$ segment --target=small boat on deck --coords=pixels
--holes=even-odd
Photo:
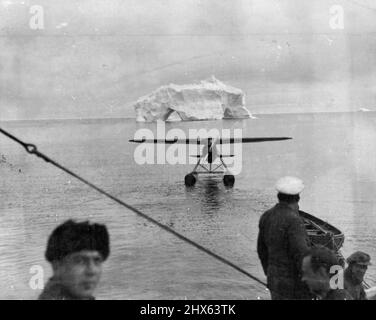
[[[303,218],[306,229],[312,246],[321,245],[326,247],[334,251],[339,259],[341,265],[345,268],[345,260],[340,250],[344,242],[344,234],[340,230],[328,223],[318,218],[303,211],[299,211],[300,216]],[[368,300],[376,300],[376,286],[371,287],[371,286],[363,280],[363,286],[365,290],[366,294]]]
[[[338,229],[332,225],[318,218],[303,211],[299,210],[299,215],[303,218],[306,229],[310,240],[312,245],[321,245],[326,247],[334,251],[338,254],[340,254],[339,251],[342,246],[344,242],[344,234]]]

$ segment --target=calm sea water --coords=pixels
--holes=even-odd
[[[276,202],[273,186],[278,177],[295,174],[304,180],[306,187],[302,195],[301,208],[335,225],[345,233],[345,242],[342,251],[346,257],[356,250],[367,251],[376,263],[376,113],[346,113],[342,114],[266,115],[254,120],[171,123],[166,128],[196,129],[203,128],[243,128],[243,136],[292,136],[294,140],[243,145],[243,168],[232,190],[225,189],[220,178],[201,179],[192,190],[186,189],[182,181],[193,165],[137,165],[133,157],[136,145],[128,142],[139,128],[157,129],[155,124],[137,124],[132,120],[108,120],[3,122],[0,126],[28,142],[35,143],[41,151],[131,205],[226,258],[258,277],[265,279],[256,252],[257,227],[260,214]],[[107,224],[111,238],[111,255],[104,265],[103,277],[97,292],[98,299],[246,299],[269,298],[265,288],[146,221],[36,157],[28,155],[20,146],[0,135],[0,299],[35,299],[41,291],[30,287],[31,269],[35,265],[43,267],[45,281],[51,274],[50,266],[43,260],[47,238],[54,227],[69,218],[86,219]],[[366,280],[371,284],[376,285],[376,267],[370,266]]]

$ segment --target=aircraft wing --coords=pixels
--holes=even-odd
[[[259,142],[276,141],[286,140],[293,139],[290,137],[256,137],[252,138],[219,138],[217,142],[217,143],[221,144],[242,143],[255,143]]]
[[[142,139],[138,140],[134,139],[129,140],[129,142],[140,143],[151,143],[158,144],[156,143],[172,144],[176,143],[181,144],[206,144],[209,138],[195,139],[179,139]],[[216,143],[222,144],[241,143],[253,143],[271,141],[276,141],[292,139],[291,137],[255,137],[253,138],[221,138],[217,139]]]
[[[128,141],[130,142],[141,143],[153,143],[155,144],[160,143],[171,144],[175,143],[182,144],[199,144],[202,142],[207,141],[207,139],[203,139],[199,140],[195,139],[142,139],[140,140],[132,139]]]

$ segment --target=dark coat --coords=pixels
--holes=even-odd
[[[267,211],[261,216],[259,224],[259,232],[257,244],[257,250],[264,272],[267,277],[267,284],[272,296],[285,299],[310,299],[311,297],[305,284],[300,281],[302,259],[309,249],[309,239],[302,219],[299,215],[297,211],[292,210],[287,203],[279,203],[271,209]]]
[[[43,291],[38,298],[38,300],[81,300],[80,298],[76,297],[69,293],[69,291],[58,281],[52,277],[53,278],[50,278]],[[87,299],[88,300],[93,300],[96,298],[92,297]]]
[[[346,290],[350,293],[354,300],[367,300],[367,296],[363,287],[362,284],[355,280],[352,274],[351,269],[347,268],[344,273],[344,286]]]

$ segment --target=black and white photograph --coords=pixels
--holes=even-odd
[[[56,0],[0,0],[0,300],[135,300],[145,302],[136,310],[138,315],[166,318],[188,315],[240,315],[235,301],[254,300],[376,300],[376,0]],[[165,301],[192,301],[180,308]]]

